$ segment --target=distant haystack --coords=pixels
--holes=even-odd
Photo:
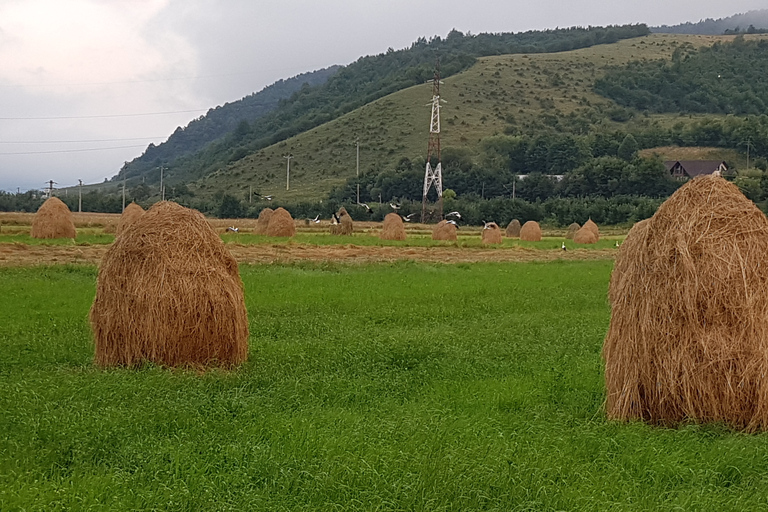
[[[432,240],[453,241],[457,241],[457,229],[456,225],[445,220],[441,220],[433,229],[432,234]]]
[[[352,235],[353,233],[354,224],[352,219],[346,209],[342,206],[337,213],[337,217],[339,218],[339,224],[331,224],[331,234],[342,235]]]
[[[683,422],[721,422],[746,431],[768,430],[768,289],[768,266],[764,263],[768,250],[768,219],[734,185],[719,177],[706,174],[689,181],[662,204],[650,220],[635,225],[618,251],[609,289],[612,314],[603,350],[607,396],[606,411],[609,418],[623,420],[643,420],[658,424],[673,425]]]
[[[581,227],[579,224],[574,222],[568,226],[567,233],[566,231],[565,238],[568,239],[573,239],[573,238],[575,234]]]
[[[280,207],[275,210],[271,216],[265,233],[269,236],[278,237],[291,237],[295,235],[296,230],[294,221],[291,215],[286,209]]]
[[[42,204],[33,218],[30,236],[33,238],[43,239],[66,238],[76,238],[76,231],[71,212],[65,203],[56,197],[51,197]]]
[[[90,321],[95,340],[95,363],[102,367],[140,365],[147,362],[173,367],[180,366],[204,367],[237,365],[246,359],[248,351],[248,321],[237,263],[201,213],[164,200],[155,204],[118,237],[102,259],[98,274],[95,299],[90,312]]]
[[[273,215],[274,211],[273,209],[267,207],[267,208],[262,209],[256,222],[256,225],[254,231],[255,234],[265,235],[267,232],[267,228],[272,215]]]
[[[599,240],[600,236],[598,227],[596,223],[589,218],[582,227],[588,229],[593,232],[597,240]]]
[[[522,227],[520,231],[520,240],[527,241],[540,241],[542,237],[541,229],[539,225],[536,221],[527,221]]]
[[[396,213],[388,213],[384,219],[380,239],[387,240],[406,240],[406,234],[402,218]]]
[[[510,238],[518,238],[520,235],[521,225],[518,219],[513,219],[508,225],[506,229],[506,236]]]
[[[119,219],[116,229],[116,236],[119,236],[128,226],[132,224],[145,213],[145,210],[139,205],[132,201],[125,209]]]
[[[502,237],[502,233],[500,227],[494,222],[488,222],[482,230],[481,240],[483,244],[499,244],[503,243]]]
[[[574,243],[579,244],[594,244],[598,242],[598,239],[594,232],[585,225],[585,226],[581,228],[574,234],[573,239]]]

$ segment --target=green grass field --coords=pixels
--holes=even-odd
[[[0,510],[728,510],[764,510],[768,505],[768,446],[766,435],[742,435],[718,426],[688,426],[673,430],[606,421],[601,407],[604,397],[600,351],[610,315],[606,297],[611,261],[510,264],[434,265],[407,263],[347,266],[330,264],[241,266],[251,327],[250,359],[239,371],[198,373],[157,368],[98,370],[92,366],[92,342],[86,316],[95,292],[96,268],[84,266],[0,268]]]

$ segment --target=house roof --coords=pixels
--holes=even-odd
[[[679,164],[685,174],[691,177],[693,177],[704,174],[711,174],[714,172],[723,168],[727,169],[725,162],[721,160],[702,160],[678,161],[665,161],[665,166],[668,171],[672,171],[675,166]]]

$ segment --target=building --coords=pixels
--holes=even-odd
[[[665,166],[670,175],[679,179],[689,179],[704,174],[723,173],[728,170],[726,162],[718,160],[693,160],[691,161],[664,161]]]

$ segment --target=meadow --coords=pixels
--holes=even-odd
[[[602,408],[604,397],[600,352],[610,313],[606,295],[612,261],[524,263],[431,264],[411,262],[346,265],[335,263],[300,263],[289,265],[241,265],[251,332],[249,361],[237,371],[195,372],[157,368],[97,370],[92,364],[93,350],[87,315],[95,293],[96,268],[90,265],[0,268],[0,510],[671,510],[755,510],[767,507],[768,448],[765,435],[743,435],[719,426],[685,426],[675,429],[606,421]]]

